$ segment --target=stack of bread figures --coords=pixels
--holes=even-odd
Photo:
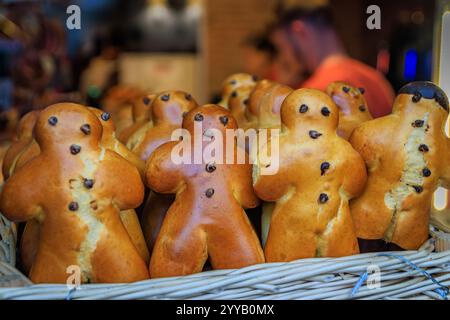
[[[373,241],[403,249],[418,249],[428,238],[429,216],[432,194],[438,186],[450,187],[450,143],[443,130],[448,114],[448,100],[442,90],[430,82],[415,82],[401,89],[395,101],[392,114],[373,120],[364,98],[364,89],[340,82],[331,83],[325,92],[311,89],[295,89],[267,80],[258,80],[248,74],[234,74],[225,81],[220,105],[199,105],[190,94],[182,91],[167,91],[154,94],[132,92],[126,94],[112,93],[107,103],[110,113],[81,105],[65,103],[53,105],[22,117],[17,138],[3,160],[3,174],[7,179],[0,198],[0,209],[5,216],[14,222],[26,222],[20,245],[22,267],[34,282],[67,282],[69,266],[79,267],[82,282],[130,282],[150,278],[185,275],[203,271],[208,263],[212,269],[238,268],[265,262],[284,262],[302,258],[343,256],[360,253],[360,244]],[[263,207],[261,240],[244,210],[259,206]],[[224,138],[239,129],[256,131],[258,139]]]

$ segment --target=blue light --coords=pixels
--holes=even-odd
[[[404,68],[404,72],[403,76],[405,80],[410,81],[414,80],[416,78],[417,68],[418,54],[416,50],[414,49],[410,49],[405,52]]]

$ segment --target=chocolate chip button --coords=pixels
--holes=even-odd
[[[312,139],[316,139],[320,137],[322,134],[314,130],[310,130],[312,131],[309,131],[309,135]]]
[[[53,116],[52,116],[48,119],[48,123],[52,126],[55,126],[56,125],[58,121],[57,117]]]
[[[319,197],[319,203],[323,204],[327,202],[329,199],[328,195],[324,193],[321,193]]]
[[[360,87],[359,90],[361,94],[364,94],[365,92],[365,88]]]
[[[101,119],[104,121],[108,121],[110,118],[111,117],[109,113],[108,112],[104,112],[103,114],[102,112]]]
[[[225,126],[227,125],[229,120],[227,116],[222,116],[220,117],[219,118],[220,122]]]
[[[77,211],[79,207],[78,203],[76,202],[71,202],[68,207],[70,211]]]
[[[92,188],[94,184],[94,180],[92,179],[84,179],[84,183],[83,181],[84,186],[88,189],[91,189]]]
[[[361,112],[365,112],[366,110],[365,106],[361,105],[360,107],[359,105],[359,109]]]
[[[214,195],[214,191],[215,192],[213,188],[208,188],[210,189],[207,189],[205,193],[206,197],[210,198]]]
[[[321,171],[321,172],[322,177],[325,173],[330,167],[330,163],[328,162],[323,162],[320,167]]]
[[[428,177],[431,176],[431,170],[427,168],[424,168],[422,171],[424,177]]]
[[[215,171],[216,170],[216,166],[215,164],[211,162],[212,163],[208,163],[206,166],[206,171],[210,173]]]
[[[419,186],[413,186],[414,190],[419,194],[423,191],[423,187]]]
[[[350,90],[350,88],[346,86],[345,86],[342,88],[345,93],[348,93]]]
[[[194,120],[197,121],[203,121],[204,118],[202,114],[198,113],[194,116]]]
[[[418,149],[419,151],[423,152],[427,152],[429,151],[429,147],[427,145],[423,144],[421,144]]]
[[[418,128],[423,127],[424,123],[424,121],[422,120],[415,120],[412,124],[412,126]]]
[[[143,102],[145,105],[149,105],[151,101],[151,99],[147,97],[145,97],[143,98]]]
[[[306,104],[302,104],[299,109],[299,112],[302,113],[306,113],[308,110],[309,109],[307,105]]]
[[[91,128],[89,124],[85,124],[81,126],[80,129],[85,135],[89,135],[91,132]]]
[[[417,92],[413,94],[412,100],[415,104],[416,103],[420,101],[422,97],[422,94],[418,92]]]
[[[79,153],[81,150],[81,146],[74,144],[70,146],[70,150],[71,154],[75,155]]]
[[[165,94],[161,96],[161,100],[166,102],[169,101],[170,97],[170,95],[169,94]]]
[[[327,107],[323,107],[321,110],[322,115],[328,117],[330,115],[330,111]]]

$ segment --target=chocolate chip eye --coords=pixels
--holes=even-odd
[[[412,98],[412,100],[415,104],[416,103],[420,101],[422,97],[422,94],[419,92],[415,92]]]
[[[330,115],[330,111],[327,107],[323,107],[321,110],[322,115],[328,117]]]
[[[415,120],[412,124],[412,126],[418,128],[423,127],[424,123],[424,121],[422,120]]]
[[[424,144],[421,144],[418,149],[419,151],[424,152],[428,152],[429,150],[428,146]]]
[[[79,207],[78,203],[76,202],[71,202],[68,207],[70,211],[77,211]]]
[[[81,150],[81,146],[74,144],[70,146],[70,150],[71,154],[75,155],[79,153]]]
[[[319,197],[319,203],[323,204],[327,202],[329,199],[328,195],[324,193],[321,193]]]
[[[169,101],[170,97],[170,95],[169,94],[165,94],[161,96],[161,100],[166,102]]]
[[[208,188],[205,193],[206,197],[210,198],[214,195],[214,191],[215,192],[213,188]]]
[[[419,186],[413,186],[414,190],[419,194],[423,191],[423,187]]]
[[[359,105],[359,109],[361,112],[365,112],[366,110],[365,106],[361,105],[360,107]]]
[[[53,116],[52,116],[48,119],[48,123],[52,126],[55,126],[56,125],[58,121],[57,117]]]
[[[222,116],[220,117],[219,118],[220,122],[225,126],[227,125],[229,120],[227,116]]]
[[[188,93],[188,94],[185,95],[185,99],[189,101],[192,99],[192,95]]]
[[[322,134],[314,130],[310,130],[312,131],[309,131],[309,135],[312,139],[316,139],[320,137]]]
[[[422,171],[424,177],[428,177],[431,176],[431,170],[427,168],[424,168]]]
[[[84,179],[84,183],[83,181],[84,186],[88,189],[91,189],[92,188],[94,184],[94,180],[92,179]]]
[[[89,135],[91,132],[91,128],[89,124],[83,124],[80,128],[80,129],[85,135]]]
[[[321,175],[323,176],[325,173],[330,167],[330,163],[328,162],[323,162],[321,165],[320,170],[321,168]]]
[[[365,89],[361,87],[360,86],[359,90],[361,94],[364,94],[365,93]]]
[[[231,80],[229,83],[232,85],[236,85],[237,83],[237,81],[235,80]]]
[[[236,91],[233,91],[231,95],[232,98],[236,98],[237,96],[238,95]]]
[[[151,99],[147,97],[145,97],[143,98],[143,102],[145,105],[149,105],[151,101]]]
[[[101,119],[104,121],[108,121],[110,118],[111,117],[109,113],[108,112],[104,112],[103,114],[102,112]]]
[[[203,121],[204,118],[202,114],[198,113],[194,116],[194,120],[197,121]]]
[[[248,106],[249,100],[248,98],[244,100],[243,103],[245,106]]]
[[[205,168],[207,172],[209,172],[210,173],[215,171],[216,170],[216,166],[215,163],[211,163],[213,162],[209,163],[208,163]]]
[[[302,113],[306,113],[308,110],[309,109],[307,105],[306,104],[302,104],[299,109],[299,112]]]
[[[345,86],[341,89],[346,93],[348,93],[350,90],[350,88],[346,86]]]

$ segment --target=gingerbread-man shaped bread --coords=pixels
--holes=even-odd
[[[152,123],[151,114],[151,108],[152,102],[156,96],[155,94],[148,94],[133,101],[132,108],[133,124],[123,130],[118,138],[120,142],[127,144],[128,140],[139,130],[144,126]]]
[[[159,147],[152,155],[147,163],[146,175],[148,186],[157,192],[176,194],[176,199],[168,211],[155,244],[150,264],[150,277],[177,276],[200,272],[208,258],[214,269],[238,268],[264,262],[264,256],[258,239],[243,209],[256,207],[259,201],[252,189],[251,166],[248,162],[244,164],[236,164],[237,147],[234,140],[223,140],[224,151],[227,147],[234,151],[234,164],[221,164],[217,161],[206,162],[204,156],[201,164],[176,164],[172,158],[172,150],[185,141],[169,142]],[[215,105],[206,105],[194,109],[187,114],[183,122],[183,128],[189,131],[192,159],[197,156],[194,152],[203,152],[213,139],[219,139],[218,131],[225,137],[225,129],[235,130],[238,124],[227,109]],[[195,150],[196,139],[200,139],[201,150]],[[203,143],[200,136],[194,137],[194,132],[203,132]],[[201,131],[194,131],[194,125],[201,125]],[[228,143],[234,144],[228,147]]]
[[[3,161],[2,168],[3,175],[5,180],[14,172],[17,160],[20,156],[28,147],[34,140],[33,135],[33,129],[36,121],[40,111],[36,111],[32,111],[23,116],[19,123],[17,131],[17,140],[12,143],[8,149],[6,153]]]
[[[371,115],[364,97],[365,88],[356,88],[345,82],[331,82],[326,89],[328,96],[329,94],[339,109],[339,123],[337,131],[338,135],[348,140],[352,134],[353,130],[361,124],[372,119]]]
[[[358,244],[349,210],[349,200],[361,193],[366,181],[366,168],[361,157],[348,142],[337,135],[336,131],[338,123],[338,109],[329,96],[320,91],[312,89],[301,89],[293,92],[283,102],[281,109],[282,131],[279,138],[279,167],[277,173],[263,175],[261,168],[269,168],[272,164],[262,158],[277,140],[271,139],[266,147],[261,149],[254,170],[253,182],[256,193],[263,200],[276,202],[272,217],[265,249],[266,260],[270,262],[295,260],[300,258],[345,256],[358,253]]]
[[[264,96],[270,88],[276,85],[276,83],[269,80],[265,79],[257,82],[252,92],[249,97],[248,106],[246,110],[246,115],[249,122],[249,127],[256,129],[258,129],[258,127],[260,112],[261,103]]]
[[[246,111],[248,104],[250,95],[254,88],[254,86],[250,86],[242,86],[234,90],[230,95],[228,102],[228,107],[232,115],[238,123],[238,127],[245,130],[250,128],[249,121],[247,118]]]
[[[95,115],[84,106],[68,103],[62,103],[47,107],[40,113],[34,129],[34,136],[41,150],[40,154],[14,173],[4,186],[0,198],[0,209],[7,218],[13,221],[26,221],[35,218],[40,224],[39,244],[36,257],[30,272],[30,279],[36,283],[66,283],[68,266],[79,266],[82,282],[130,282],[148,278],[147,267],[131,240],[119,217],[119,210],[133,209],[141,204],[144,194],[144,190],[138,170],[115,152],[103,148],[99,145],[102,134],[102,125]]]
[[[182,116],[198,105],[197,103],[190,94],[182,91],[167,91],[156,96],[152,104],[152,112],[153,126],[145,132],[142,132],[141,136],[132,151],[138,155],[142,160],[146,161],[153,151],[162,144],[171,140],[171,136],[174,130],[181,128],[183,117]]]
[[[256,86],[257,77],[246,73],[236,73],[226,78],[222,85],[222,99],[219,105],[225,108],[229,108],[228,102],[231,94],[237,89],[242,86]]]
[[[281,125],[281,118],[280,114],[281,106],[287,96],[293,91],[290,87],[280,84],[276,84],[266,89],[266,92],[262,96],[259,104],[258,113],[258,129],[280,129]]]
[[[143,161],[129,150],[115,138],[115,128],[113,123],[109,114],[96,108],[88,107],[88,109],[94,113],[102,124],[102,137],[100,143],[100,147],[114,151],[137,167],[142,177],[145,165]],[[40,232],[40,223],[33,218],[32,220],[27,221],[20,243],[20,252],[22,269],[27,274],[29,273],[37,252]],[[149,260],[149,252],[147,247],[145,241],[138,217],[134,209],[120,211],[120,218],[132,241],[139,253],[147,264]],[[40,154],[40,149],[35,140],[33,143],[22,155],[18,160],[16,168],[19,169],[29,161]]]
[[[404,249],[417,249],[428,239],[430,210],[433,193],[439,185],[450,189],[450,166],[448,161],[450,154],[450,143],[443,129],[448,116],[448,100],[444,92],[431,82],[414,82],[402,87],[394,103],[393,114],[364,123],[354,131],[350,140],[353,146],[363,157],[368,168],[368,182],[364,193],[350,204],[357,235],[360,239],[382,239],[388,243],[392,243]]]

